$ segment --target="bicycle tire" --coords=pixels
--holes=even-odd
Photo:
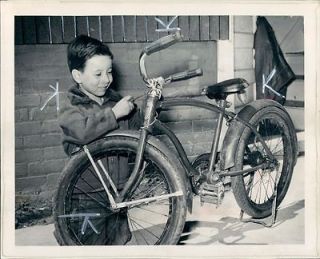
[[[257,219],[266,217],[271,215],[272,211],[272,206],[275,196],[275,181],[278,176],[277,195],[277,199],[276,206],[278,207],[283,200],[286,194],[290,184],[296,159],[296,135],[292,121],[286,111],[281,107],[268,100],[259,100],[250,104],[250,110],[251,116],[248,120],[250,124],[254,125],[265,141],[270,150],[277,158],[280,163],[279,168],[275,170],[271,169],[260,169],[248,174],[232,177],[231,182],[234,196],[240,208],[247,214]],[[262,160],[266,158],[266,154],[257,141],[252,131],[248,127],[244,127],[240,122],[234,121],[230,127],[237,129],[234,135],[239,136],[239,141],[235,153],[235,163],[234,170],[242,170],[243,168],[252,167],[259,164]]]
[[[55,237],[60,245],[172,245],[177,243],[182,233],[186,217],[186,189],[184,178],[180,175],[183,169],[175,156],[147,142],[143,158],[149,163],[145,168],[144,177],[130,199],[132,201],[139,191],[140,198],[144,198],[143,195],[161,195],[166,192],[171,193],[179,190],[183,192],[184,196],[176,196],[167,199],[168,207],[163,201],[155,202],[151,202],[140,209],[140,205],[136,207],[124,209],[115,216],[110,216],[110,209],[102,206],[101,204],[91,200],[85,196],[88,201],[84,200],[79,197],[77,201],[70,201],[77,195],[76,189],[87,185],[79,181],[80,177],[85,178],[87,182],[91,175],[87,176],[83,174],[90,168],[90,163],[86,155],[82,152],[72,159],[65,168],[60,182],[55,201],[54,215],[55,223]],[[134,155],[138,145],[138,139],[125,136],[111,136],[104,139],[100,140],[89,146],[90,152],[94,159],[100,158],[105,159],[106,155],[113,156],[116,152],[120,157],[120,151],[127,151],[129,155],[127,159],[128,163],[128,167],[133,167]],[[83,223],[79,222],[77,223],[71,222],[75,218],[63,218],[62,215],[72,214],[76,208],[77,202],[81,205],[82,209],[75,212],[82,213],[88,213],[97,212],[106,217],[98,219],[99,223],[94,218],[90,221],[99,233],[98,235],[92,228],[88,227],[85,234],[78,234]],[[111,225],[114,220],[122,220],[130,231],[131,240],[123,240],[119,237],[113,235],[114,241],[110,243],[110,234],[105,228]],[[93,197],[101,188],[98,183],[94,183],[90,180],[89,184],[94,188],[86,187],[88,190],[87,194]],[[99,196],[103,195],[103,200],[107,199],[105,192],[99,192]],[[141,216],[139,223],[136,216]],[[155,223],[151,226],[147,225],[151,222]],[[164,230],[159,234],[161,226]],[[99,209],[93,208],[95,206],[100,206]],[[95,199],[101,199],[95,195]],[[124,237],[128,236],[126,231]],[[154,185],[150,187],[151,182]],[[155,189],[150,193],[152,188]],[[131,213],[135,213],[133,217]],[[146,224],[144,229],[143,224]],[[95,204],[93,207],[91,203]]]

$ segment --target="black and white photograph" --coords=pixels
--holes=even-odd
[[[280,3],[220,4],[206,2],[202,5],[191,1],[160,4],[113,2],[66,1],[36,4],[36,2],[2,4],[1,38],[1,241],[3,258],[33,258],[37,257],[58,258],[159,258],[200,258],[211,257],[242,258],[269,257],[314,258],[318,257],[319,205],[317,150],[319,134],[315,128],[319,122],[316,74],[320,70],[315,61],[320,49],[316,44],[316,26],[319,22],[319,4],[285,1]]]

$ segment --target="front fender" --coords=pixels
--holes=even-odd
[[[170,158],[174,163],[179,164],[183,171],[180,176],[181,176],[184,181],[186,185],[187,197],[187,202],[188,210],[191,214],[192,210],[193,197],[190,182],[188,179],[187,173],[184,166],[183,166],[181,162],[175,153],[166,146],[161,140],[154,136],[150,135],[149,135],[147,139],[147,143],[155,147],[165,154],[170,154]],[[140,133],[139,131],[131,130],[115,130],[105,135],[105,137],[112,136],[120,136],[133,138],[138,140],[140,137]]]

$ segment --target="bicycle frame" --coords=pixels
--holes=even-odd
[[[276,160],[275,159],[265,142],[259,133],[253,125],[237,116],[237,114],[225,110],[225,104],[222,107],[201,101],[188,98],[177,98],[172,100],[162,101],[158,104],[158,110],[164,110],[172,107],[181,106],[185,106],[202,108],[219,114],[217,124],[214,133],[209,164],[209,171],[213,170],[214,163],[216,156],[218,146],[221,133],[221,126],[224,118],[229,124],[232,120],[236,120],[243,124],[252,130],[257,138],[261,143],[266,151],[268,158],[272,161]],[[167,127],[157,120],[155,124],[156,128],[161,132],[168,136],[171,141],[175,147],[184,165],[189,171],[189,176],[192,176],[192,173],[196,173],[194,169],[187,158],[186,154],[180,142],[173,132]],[[219,175],[222,176],[233,176],[240,175],[247,172],[254,171],[266,165],[262,164],[261,166],[255,167],[250,170],[246,170],[229,172],[220,172]]]
[[[161,38],[145,48],[141,54],[139,59],[140,71],[142,77],[144,81],[150,89],[147,95],[147,104],[145,110],[143,128],[141,126],[139,142],[136,154],[134,169],[121,192],[117,196],[115,201],[122,202],[130,195],[131,191],[139,182],[142,157],[146,146],[148,134],[152,134],[152,127],[155,126],[159,131],[168,136],[178,153],[182,163],[187,170],[187,175],[190,176],[199,174],[192,166],[180,142],[173,132],[159,121],[156,118],[156,112],[177,106],[188,106],[202,108],[206,109],[218,114],[218,121],[214,132],[209,163],[209,173],[218,174],[218,177],[231,176],[235,176],[255,171],[260,168],[264,168],[277,161],[274,157],[261,136],[253,125],[237,116],[234,112],[225,111],[229,103],[224,99],[219,100],[218,105],[211,104],[201,101],[188,98],[178,98],[164,101],[160,101],[162,90],[164,85],[172,81],[183,80],[200,75],[199,69],[191,71],[187,71],[173,75],[165,79],[161,77],[152,79],[149,79],[147,73],[145,65],[145,58],[151,54],[167,47],[181,40],[181,34],[179,33]],[[269,160],[259,165],[246,170],[234,171],[229,171],[225,169],[216,171],[215,164],[223,120],[224,118],[229,124],[232,120],[236,120],[250,128],[262,145],[266,153]]]
[[[135,164],[135,166],[132,173],[119,196],[120,201],[121,200],[125,199],[130,193],[133,187],[137,182],[139,175],[143,153],[144,151],[148,135],[152,133],[152,127],[154,127],[163,134],[167,135],[179,154],[180,159],[187,171],[188,176],[197,175],[198,173],[192,166],[188,159],[185,151],[183,148],[181,143],[173,132],[167,127],[155,118],[156,111],[163,110],[173,107],[180,106],[189,106],[203,108],[219,114],[217,125],[213,139],[209,164],[211,167],[210,173],[214,169],[215,161],[221,130],[223,119],[226,119],[228,123],[234,120],[236,120],[242,123],[247,127],[251,129],[264,148],[270,161],[276,161],[260,134],[257,131],[253,125],[237,116],[237,114],[225,110],[226,106],[226,102],[222,104],[222,107],[197,100],[193,100],[188,98],[181,98],[164,101],[159,101],[159,97],[154,94],[148,95],[148,101],[149,105],[146,109],[144,124],[140,131],[140,136],[137,153]],[[228,176],[235,176],[255,171],[258,169],[267,167],[269,163],[265,162],[260,165],[248,169],[237,171],[218,171],[218,175],[221,177]]]
[[[154,127],[163,134],[167,135],[179,154],[180,160],[186,169],[188,177],[200,174],[192,166],[181,143],[172,131],[158,120],[157,121],[155,112],[178,106],[188,106],[202,108],[219,114],[216,128],[214,132],[210,156],[207,180],[215,173],[216,177],[235,176],[252,172],[270,165],[269,161],[261,163],[261,164],[248,169],[236,171],[230,171],[225,168],[222,170],[215,170],[215,164],[223,120],[224,118],[229,123],[233,120],[237,120],[247,127],[251,129],[264,148],[271,163],[275,161],[275,159],[262,137],[253,125],[237,116],[235,113],[226,111],[227,101],[223,100],[220,100],[218,105],[215,105],[205,102],[188,98],[179,98],[163,101],[159,101],[161,93],[161,89],[151,89],[147,96],[147,105],[145,111],[143,128],[141,126],[140,133],[139,142],[136,155],[135,163],[133,171],[121,192],[117,193],[115,190],[116,197],[112,196],[105,183],[103,185],[111,204],[114,209],[132,205],[124,202],[134,188],[139,183],[139,179],[141,176],[141,163],[147,140],[148,135],[152,133],[152,127]],[[89,152],[84,146],[84,149],[100,179],[103,183],[103,181],[98,168],[90,156]],[[154,197],[146,201],[139,200],[134,202],[137,203],[150,202],[154,200],[158,200],[162,197]],[[111,178],[107,174],[106,169],[102,167],[103,172],[106,174],[108,181],[112,184]],[[169,195],[173,196],[183,195],[179,192]]]

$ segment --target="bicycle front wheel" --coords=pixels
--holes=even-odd
[[[130,202],[137,202],[133,205],[116,210],[112,209],[105,190],[98,176],[86,155],[82,153],[64,170],[64,176],[61,181],[56,198],[55,211],[55,235],[60,245],[153,245],[176,244],[183,230],[186,214],[185,184],[179,176],[181,168],[172,162],[171,158],[152,145],[147,144],[144,154],[142,163],[141,178],[139,184],[125,201]],[[133,169],[138,143],[137,139],[127,137],[113,136],[97,143],[94,147],[90,147],[90,152],[99,168],[101,162],[110,175],[118,192],[120,192]],[[151,202],[138,202],[150,197]],[[171,194],[180,192],[184,195],[169,196]],[[107,188],[113,190],[106,179]]]

